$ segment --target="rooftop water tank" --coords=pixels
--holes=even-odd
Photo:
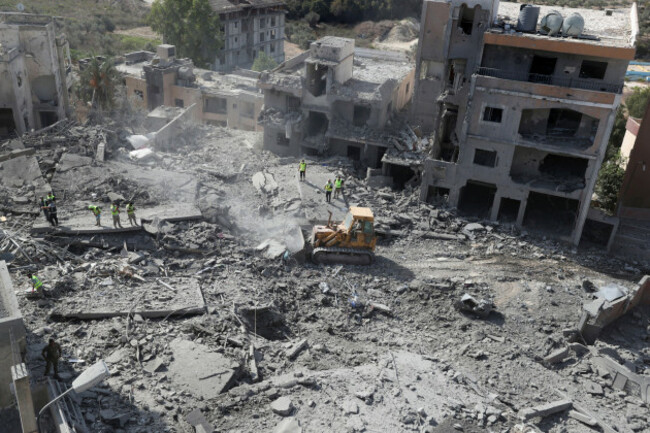
[[[183,66],[179,68],[178,73],[178,77],[183,80],[192,81],[195,79],[195,76],[192,69],[186,66]]]
[[[562,28],[563,18],[559,11],[551,11],[542,18],[540,22],[540,30],[546,33],[550,36],[557,34]]]
[[[526,4],[523,4],[520,8],[516,29],[521,32],[534,33],[536,30],[537,22],[539,17],[540,7]]]
[[[563,21],[562,30],[563,35],[568,36],[572,36],[576,37],[581,35],[584,29],[585,23],[584,19],[579,13],[574,13],[570,15]]]

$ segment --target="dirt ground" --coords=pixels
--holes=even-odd
[[[277,237],[290,222],[308,229],[315,219],[325,220],[328,212],[317,191],[307,201],[297,178],[297,158],[280,158],[259,149],[262,135],[207,126],[191,126],[192,134],[147,162],[129,162],[126,149],[114,147],[109,161],[58,173],[52,172],[52,186],[76,177],[78,184],[59,204],[61,209],[95,192],[98,201],[112,192],[158,205],[175,198],[174,188],[156,188],[119,177],[114,167],[148,173],[149,183],[161,169],[192,177],[196,183],[194,200],[204,216],[200,221],[161,221],[136,233],[104,233],[87,237],[32,234],[28,224],[44,217],[11,215],[0,227],[23,239],[50,246],[61,258],[40,257],[32,263],[19,256],[9,265],[16,291],[29,290],[23,265],[40,273],[47,289],[45,299],[18,298],[28,331],[27,365],[36,381],[41,382],[45,366],[39,354],[47,338],[55,338],[63,345],[62,380],[69,382],[89,364],[104,358],[112,377],[77,399],[89,432],[193,432],[200,421],[219,432],[525,432],[599,432],[566,412],[522,421],[520,410],[565,398],[588,409],[603,424],[622,432],[648,432],[648,404],[635,394],[614,389],[611,377],[599,373],[592,361],[597,354],[610,353],[634,366],[639,375],[650,377],[650,309],[646,306],[608,328],[587,353],[573,354],[560,364],[548,364],[543,357],[569,343],[583,304],[595,298],[592,288],[613,282],[631,289],[648,269],[647,264],[626,262],[589,248],[578,248],[504,225],[458,217],[453,209],[419,202],[417,190],[376,189],[365,185],[364,173],[344,158],[308,159],[308,178],[344,173],[346,204],[372,207],[383,234],[378,243],[375,262],[369,266],[319,266],[292,258],[268,258],[256,247],[268,237]],[[454,307],[465,293],[496,306],[485,319]],[[87,308],[124,309],[127,314],[86,319],[70,318],[65,312]],[[58,162],[65,153],[44,145],[36,150],[39,164]],[[256,172],[270,173],[277,185],[261,191],[251,180]],[[204,304],[201,314],[179,307],[186,287],[192,287],[192,303]],[[169,315],[148,318],[147,311],[164,309],[169,304]],[[100,179],[106,169],[113,180],[93,184],[93,170]],[[195,284],[203,297],[197,302]]]

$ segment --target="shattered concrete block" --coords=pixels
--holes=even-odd
[[[287,416],[291,414],[294,408],[292,401],[288,397],[284,396],[277,399],[271,403],[271,408],[273,412],[281,416]]]
[[[295,359],[300,353],[303,350],[308,346],[308,341],[307,339],[303,339],[297,343],[287,351],[287,357],[291,360]]]
[[[572,418],[589,426],[594,427],[598,425],[598,422],[589,416],[575,410],[570,410],[568,414],[568,416]]]
[[[544,358],[544,361],[551,364],[558,363],[562,361],[567,357],[569,356],[569,348],[567,347],[563,347],[565,348],[558,349],[552,352]]]
[[[530,408],[526,408],[519,411],[518,416],[520,420],[526,421],[533,418],[537,417],[541,417],[543,418],[550,415],[568,410],[572,407],[572,402],[569,400],[561,400]]]
[[[302,433],[302,429],[299,423],[296,419],[292,418],[287,418],[278,424],[273,431],[273,433]]]
[[[650,403],[650,377],[639,375],[632,371],[627,367],[618,363],[612,358],[604,357],[596,357],[592,358],[592,362],[600,368],[606,370],[613,379],[612,388],[620,390],[639,397],[646,403]]]
[[[470,312],[482,318],[487,318],[490,314],[494,308],[494,304],[490,301],[485,299],[478,300],[469,294],[465,293],[459,301],[455,303],[455,307],[460,311]]]

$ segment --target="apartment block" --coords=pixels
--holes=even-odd
[[[413,94],[415,67],[404,54],[364,49],[355,49],[355,40],[329,36],[312,43],[308,51],[282,64],[275,70],[261,73],[259,84],[264,93],[265,109],[260,118],[260,122],[264,127],[264,147],[280,155],[342,155],[361,162],[370,167],[380,167],[385,153],[390,144],[383,134],[392,119],[410,100]]]
[[[144,108],[151,111],[161,106],[186,108],[193,104],[197,104],[194,114],[196,120],[222,126],[251,131],[263,129],[257,122],[264,100],[263,95],[257,87],[259,73],[240,69],[230,75],[203,69],[195,68],[190,59],[178,59],[175,55],[175,47],[171,45],[159,45],[156,54],[142,51],[126,54],[122,62],[115,66],[123,73],[127,94]]]
[[[218,71],[231,71],[237,67],[245,69],[250,69],[255,59],[263,51],[279,63],[284,62],[285,16],[286,11],[283,1],[273,0],[210,0],[210,7],[219,15],[221,22],[224,46],[215,60],[214,69]]]
[[[73,82],[69,48],[65,36],[57,33],[57,25],[53,17],[40,15],[17,13],[0,13],[0,139],[15,135],[20,135],[32,129],[40,129],[67,117],[69,110],[69,91]]]
[[[635,41],[638,28],[636,7],[607,10],[587,10],[525,5],[494,0],[460,1],[425,0],[423,10],[412,117],[415,124],[434,134],[434,146],[425,163],[421,193],[423,201],[444,197],[461,212],[497,221],[508,222],[578,244],[586,221],[597,175],[603,159],[617,108],[620,104],[625,72],[635,53]]]

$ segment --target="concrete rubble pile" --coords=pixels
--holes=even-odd
[[[35,382],[40,382],[45,366],[39,355],[45,341],[53,337],[62,345],[61,380],[67,383],[92,363],[104,358],[112,374],[102,384],[74,398],[90,432],[208,431],[336,431],[493,432],[542,431],[644,431],[649,423],[647,394],[638,390],[648,380],[648,313],[644,303],[603,328],[592,346],[585,343],[577,331],[582,305],[594,301],[596,288],[612,283],[631,291],[645,269],[641,263],[625,263],[593,250],[582,250],[517,230],[511,225],[467,218],[444,206],[421,202],[417,189],[374,188],[364,180],[365,174],[345,158],[309,159],[306,182],[297,181],[297,159],[277,157],[258,150],[262,134],[196,125],[195,139],[153,149],[158,157],[144,162],[129,161],[127,148],[114,150],[101,162],[81,152],[73,141],[60,146],[29,146],[30,139],[23,140],[39,167],[52,167],[37,177],[57,194],[60,228],[49,228],[35,203],[37,187],[16,187],[30,199],[24,204],[6,200],[0,225],[0,247],[11,274],[28,333],[26,361]],[[368,266],[316,266],[308,261],[286,260],[287,234],[300,227],[307,239],[311,225],[326,222],[330,210],[338,221],[350,205],[371,207],[379,240],[375,264]],[[131,227],[122,214],[122,228],[113,228],[108,205],[134,200],[139,226]],[[326,205],[321,183],[338,175],[345,179],[343,196]],[[22,296],[32,288],[26,272],[36,271],[46,287],[41,299]],[[88,203],[104,206],[103,227],[96,228]],[[39,137],[39,142],[63,133],[55,129]]]

